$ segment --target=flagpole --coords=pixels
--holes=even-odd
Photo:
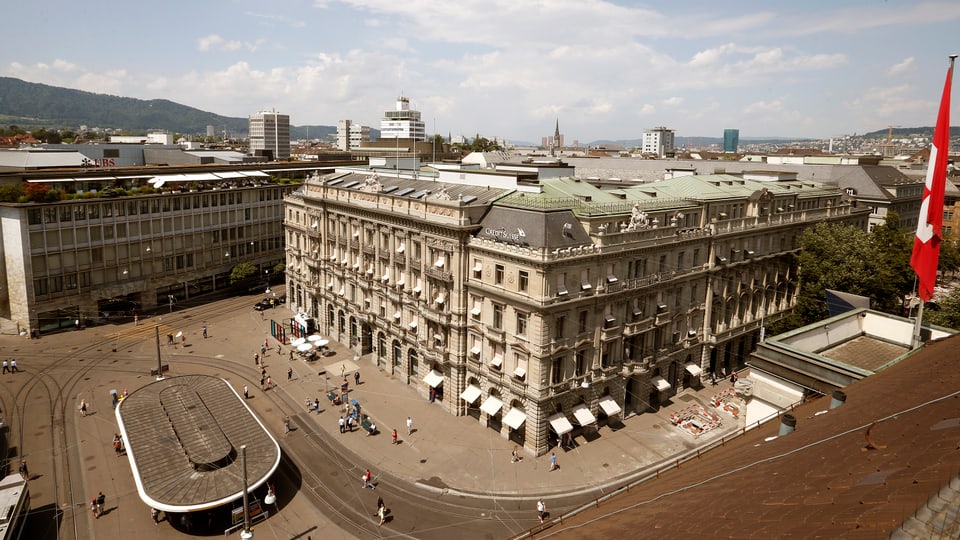
[[[940,105],[931,148],[931,154],[925,181],[919,218],[911,261],[911,265],[917,274],[918,282],[917,294],[920,300],[913,338],[913,348],[922,347],[921,330],[924,303],[931,300],[935,288],[942,230],[943,207],[946,178],[946,169],[950,143],[950,124],[949,119],[952,77],[955,61],[958,55],[952,53]]]

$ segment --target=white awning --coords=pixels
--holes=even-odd
[[[565,417],[563,413],[559,413],[548,418],[548,421],[552,429],[559,435],[563,435],[572,431],[573,427],[569,420]]]
[[[596,422],[596,419],[587,406],[583,404],[578,404],[580,405],[575,406],[572,412],[574,416],[582,427]]]
[[[418,279],[416,285],[412,291],[413,293],[418,294],[421,292],[422,288],[422,283],[420,279]]]
[[[437,296],[436,301],[436,303],[439,304],[443,304],[445,300],[445,295],[442,293],[441,293]]]
[[[342,259],[341,261],[341,265],[343,266],[347,266],[349,263],[349,256],[345,254]]]
[[[617,276],[613,274],[609,274],[607,277],[607,282],[610,283],[614,283],[618,281],[618,280]]]
[[[405,278],[401,275],[397,281],[396,284],[396,286],[401,287],[403,287],[405,283],[404,279]]]
[[[440,256],[436,261],[434,265],[436,266],[434,267],[440,268],[444,267],[445,263],[445,258],[444,256]]]
[[[478,341],[473,347],[470,351],[471,354],[476,355],[474,356],[480,355],[482,348],[482,344]]]
[[[396,252],[399,253],[403,253],[405,249],[405,245],[406,244],[402,243],[396,248]]]
[[[480,315],[482,310],[482,308],[481,304],[477,303],[471,310],[471,314],[475,316]]]
[[[368,268],[366,273],[371,276],[374,272],[374,266],[371,264]]]
[[[414,320],[409,323],[409,327],[412,329],[416,329],[418,324],[416,320]],[[669,385],[668,386],[669,388]]]
[[[389,273],[385,273],[381,278],[383,282],[389,281],[390,278]]]
[[[328,284],[328,288],[332,290],[334,288],[335,284],[333,280],[331,280]]]
[[[339,297],[340,296],[344,296],[345,292],[344,286],[343,288],[342,286],[338,292]]]
[[[502,352],[497,352],[494,356],[490,362],[492,366],[500,368],[503,362],[503,356]]]
[[[698,376],[702,374],[702,369],[697,365],[693,363],[687,363],[685,366],[686,371],[693,376]]]
[[[398,320],[400,319],[402,315],[400,311],[396,311],[394,315],[394,318]]]
[[[599,405],[602,410],[609,416],[613,416],[621,412],[621,408],[617,403],[611,396],[607,395],[602,397],[599,401]]]
[[[480,397],[482,393],[480,388],[474,385],[470,385],[460,394],[460,398],[467,402],[469,404],[473,404]]]
[[[526,369],[523,367],[517,367],[514,372],[513,375],[519,378],[524,378],[526,374]]]
[[[435,370],[431,370],[423,379],[428,385],[434,388],[438,386],[443,383],[443,375],[439,372]]]
[[[669,390],[671,386],[663,377],[659,376],[654,376],[651,380],[652,384],[657,390],[661,392]]]
[[[526,415],[520,408],[513,407],[506,415],[503,419],[503,423],[507,424],[511,428],[515,430],[519,429],[522,426],[526,419]]]
[[[495,416],[499,412],[503,405],[501,400],[494,396],[489,396],[482,404],[480,408],[482,411],[490,416]]]
[[[474,272],[481,272],[482,270],[482,263],[479,261],[477,261],[473,269]]]

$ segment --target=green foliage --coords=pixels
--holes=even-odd
[[[948,295],[938,298],[936,302],[940,309],[932,309],[925,307],[923,314],[924,322],[955,329],[960,329],[960,288],[954,288]]]
[[[276,263],[272,269],[272,273],[276,275],[278,275],[284,272],[285,270],[285,264],[283,263]]]
[[[788,322],[802,326],[828,317],[825,289],[831,289],[870,297],[873,308],[884,312],[900,314],[903,296],[911,291],[914,274],[908,263],[912,246],[902,230],[895,226],[899,216],[892,214],[885,225],[877,227],[872,234],[852,226],[821,223],[805,231],[801,237],[800,272],[800,292],[794,318]]]
[[[938,262],[938,271],[946,273],[953,273],[960,269],[960,249],[956,240],[951,233],[947,233],[944,237],[940,247],[940,254]]]
[[[0,186],[0,202],[19,202],[24,195],[23,187],[19,184],[4,184]]]
[[[232,285],[258,275],[258,271],[257,267],[250,263],[246,262],[241,262],[234,266],[230,275],[230,284]]]

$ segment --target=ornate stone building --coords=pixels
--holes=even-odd
[[[345,169],[313,178],[287,198],[285,222],[290,306],[320,320],[320,328],[456,415],[468,415],[538,454],[584,428],[593,429],[626,412],[654,411],[682,388],[699,385],[702,374],[724,374],[743,365],[757,340],[762,322],[778,319],[795,304],[798,241],[802,229],[818,221],[840,221],[866,227],[868,211],[848,206],[838,189],[780,173],[745,178],[728,175],[689,176],[606,191],[578,178],[545,178],[525,173],[443,171],[430,178]]]

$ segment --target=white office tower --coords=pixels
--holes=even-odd
[[[410,109],[410,102],[408,98],[402,96],[397,98],[395,110],[391,111],[385,111],[381,124],[381,139],[411,139],[415,141],[426,141],[425,126],[421,119],[421,112]]]
[[[663,126],[659,126],[649,130],[645,130],[643,134],[642,149],[642,153],[651,153],[655,154],[660,158],[665,158],[668,154],[672,154],[674,149],[674,131]]]
[[[261,111],[249,117],[249,150],[252,155],[271,155],[273,160],[286,160],[290,158],[290,128],[289,115],[281,114],[274,111]]]
[[[339,120],[337,128],[337,149],[344,151],[348,151],[362,146],[362,143],[370,141],[370,127],[355,123],[350,120]]]

